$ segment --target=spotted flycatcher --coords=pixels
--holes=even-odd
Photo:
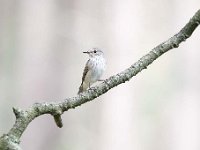
[[[97,48],[93,48],[93,49],[82,53],[87,53],[89,55],[89,59],[86,64],[84,70],[82,78],[82,82],[80,88],[79,86],[79,90],[78,94],[83,92],[87,90],[92,84],[99,80],[105,70],[106,64],[103,52],[99,49]]]

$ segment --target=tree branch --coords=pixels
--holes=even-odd
[[[13,111],[16,117],[15,123],[8,133],[1,136],[0,141],[0,150],[20,150],[19,144],[20,138],[23,133],[31,121],[37,117],[45,114],[49,114],[53,116],[57,126],[62,128],[62,121],[61,116],[64,112],[68,110],[95,99],[96,98],[110,90],[112,88],[131,79],[132,77],[136,75],[144,69],[160,56],[171,49],[178,47],[180,43],[184,41],[191,36],[193,32],[200,23],[200,9],[196,13],[184,27],[175,35],[151,50],[150,52],[141,58],[135,63],[125,70],[117,74],[112,76],[105,80],[99,85],[75,97],[65,99],[65,100],[60,102],[40,103],[35,103],[25,111],[18,108],[13,108]]]

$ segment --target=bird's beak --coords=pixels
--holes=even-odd
[[[82,52],[85,53],[89,54],[89,52],[87,50],[86,52]]]

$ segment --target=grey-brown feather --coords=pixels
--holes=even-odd
[[[97,48],[93,48],[93,50],[92,51],[84,52],[89,54],[89,59],[86,64],[83,73],[81,86],[79,88],[78,94],[83,92],[87,90],[92,84],[99,80],[105,69],[105,60],[103,56],[103,52]]]
[[[82,80],[81,84],[79,88],[78,94],[82,92],[83,92],[83,83],[85,79],[87,73],[89,69],[88,64],[90,60],[88,60],[85,66],[82,78]]]

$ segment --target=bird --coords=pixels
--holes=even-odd
[[[106,68],[106,60],[105,60],[103,51],[98,48],[91,48],[93,49],[83,52],[89,55],[89,57],[88,61],[87,61],[83,72],[81,85],[80,85],[78,93],[79,94],[85,91],[94,83],[98,81],[100,81],[100,79]]]

